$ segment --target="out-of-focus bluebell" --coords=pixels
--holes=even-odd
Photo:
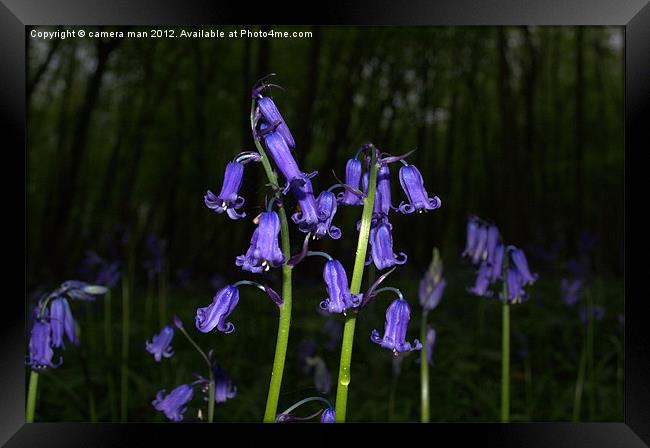
[[[156,362],[160,362],[162,358],[169,358],[173,356],[174,352],[171,343],[175,332],[171,326],[167,325],[157,334],[153,336],[151,341],[146,341],[145,347],[147,352],[153,355]]]
[[[581,290],[583,283],[582,279],[574,279],[570,280],[566,278],[562,278],[560,285],[560,290],[562,299],[566,305],[571,306],[575,305],[580,299]]]
[[[165,389],[160,390],[156,395],[156,399],[152,401],[152,404],[156,410],[163,412],[168,419],[174,421],[182,421],[187,410],[186,404],[193,398],[193,389],[191,385],[187,384],[181,384],[166,396],[164,397]]]

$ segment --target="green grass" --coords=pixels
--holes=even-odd
[[[431,421],[498,421],[500,397],[500,302],[471,296],[464,291],[474,278],[469,267],[446,273],[448,286],[440,305],[428,317],[438,333],[431,372]],[[584,331],[579,319],[577,307],[566,307],[559,297],[559,278],[543,275],[536,284],[528,288],[532,296],[528,303],[512,306],[511,421],[571,421],[575,383]],[[237,326],[231,335],[198,333],[193,326],[196,307],[209,304],[213,293],[208,286],[185,290],[170,290],[167,300],[168,315],[178,314],[196,340],[205,350],[214,349],[217,358],[238,387],[238,396],[215,407],[215,421],[262,421],[272,362],[278,311],[271,301],[255,290],[242,287],[239,305],[229,319]],[[63,353],[64,364],[58,369],[45,372],[40,379],[36,421],[89,421],[88,388],[93,387],[98,421],[109,421],[112,417],[105,370],[110,368],[117,379],[120,366],[106,357],[101,344],[90,345],[90,341],[103,341],[103,334],[88,334],[86,315],[93,312],[96,317],[102,315],[104,303],[87,304],[73,303],[73,312],[81,324],[81,348],[70,347]],[[623,332],[617,316],[623,312],[623,285],[621,279],[600,279],[591,286],[595,303],[606,307],[605,319],[595,323],[593,369],[587,372],[582,407],[582,421],[623,421]],[[158,389],[165,388],[169,391],[179,384],[194,381],[193,371],[206,377],[205,365],[182,335],[176,333],[172,345],[177,353],[159,364],[144,349],[144,340],[151,337],[144,329],[145,291],[142,287],[131,300],[131,336],[129,367],[129,421],[165,421],[164,416],[150,405]],[[358,315],[348,407],[348,421],[388,421],[390,388],[392,380],[391,352],[371,343],[369,336],[373,327],[383,332],[385,310],[390,298],[380,296]],[[317,311],[318,304],[326,295],[320,277],[307,282],[299,275],[295,289],[293,319],[279,412],[305,397],[318,395],[311,377],[303,374],[299,367],[298,348],[304,338],[314,338],[332,375],[333,388],[327,399],[334,401],[339,352],[324,350],[324,337],[320,332],[324,319]],[[419,365],[415,363],[418,354],[412,352],[403,362],[401,375],[396,384],[393,421],[419,421]],[[386,283],[400,288],[413,307],[408,340],[417,338],[421,314],[417,298],[418,274],[398,269]],[[112,328],[114,340],[120,340],[120,291],[114,291]],[[519,359],[517,332],[525,333],[529,341],[529,358]],[[201,394],[196,393],[185,419],[196,420],[198,407],[204,407]],[[307,405],[298,412],[304,416],[313,410]],[[94,331],[103,332],[103,325],[94,325]],[[483,324],[479,325],[481,307],[484,313]],[[88,367],[82,368],[83,353]]]

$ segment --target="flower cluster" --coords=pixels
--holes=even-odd
[[[94,283],[111,289],[116,287],[122,275],[119,261],[109,261],[103,258],[93,251],[87,251],[85,257],[82,262],[82,270],[87,276],[94,272]]]
[[[55,347],[65,349],[64,336],[72,344],[76,346],[80,344],[75,320],[70,306],[69,299],[88,301],[94,301],[96,297],[107,292],[105,287],[94,285],[79,281],[65,281],[54,291],[40,300],[35,310],[34,323],[31,331],[27,364],[34,370],[39,371],[59,367],[64,360],[60,356],[57,362],[53,361]]]
[[[189,339],[209,364],[209,380],[195,373],[197,380],[189,384],[181,384],[165,396],[166,389],[159,390],[152,404],[156,410],[161,411],[171,421],[182,421],[187,410],[187,406],[194,396],[194,390],[198,387],[204,395],[204,400],[208,402],[210,385],[214,383],[214,402],[222,403],[236,396],[237,390],[235,385],[215,359],[211,350],[206,356],[193,341],[186,332],[182,322],[178,317],[174,317],[174,326]],[[153,336],[152,341],[146,341],[146,350],[153,355],[156,362],[160,362],[163,357],[168,358],[172,357],[174,353],[170,345],[174,335],[174,330],[172,326],[166,325],[159,334]]]
[[[470,293],[480,296],[491,297],[494,293],[488,288],[499,280],[504,282],[508,297],[504,297],[504,293],[499,294],[500,300],[506,300],[510,303],[519,303],[527,299],[527,295],[523,288],[527,285],[534,283],[538,276],[530,271],[526,257],[522,250],[514,246],[505,246],[498,229],[494,224],[486,223],[474,216],[470,216],[467,226],[466,246],[463,255],[469,258],[474,266],[478,266],[477,275],[474,286],[467,289]]]

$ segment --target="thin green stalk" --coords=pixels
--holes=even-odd
[[[121,421],[126,421],[128,416],[128,366],[129,344],[129,335],[130,331],[129,326],[130,315],[129,317],[130,299],[129,282],[126,276],[122,279],[122,335],[121,358],[121,400],[120,417]]]
[[[38,389],[38,385],[39,375],[37,371],[31,370],[28,391],[26,410],[26,423],[33,423],[34,419],[36,403],[36,398]]]
[[[283,279],[282,296],[283,304],[278,307],[280,311],[275,353],[265,411],[263,421],[268,424],[276,421],[277,410],[287,350],[291,321],[292,299],[292,267],[286,264],[282,266]],[[282,251],[286,262],[291,258],[288,222],[284,206],[280,205],[278,210],[281,226],[281,241]],[[271,166],[270,161],[263,147],[258,139],[254,137],[255,145],[261,157],[261,161],[269,182],[274,190],[279,191],[279,186],[277,177]],[[251,103],[251,110],[250,119],[252,131],[255,132],[254,125],[255,98]]]
[[[572,420],[577,423],[580,419],[581,407],[581,403],[584,384],[586,365],[586,341],[583,341],[583,345],[580,358],[576,383],[574,398],[574,402]]]
[[[429,413],[430,409],[429,384],[429,368],[427,360],[427,354],[426,352],[427,348],[425,343],[425,347],[420,352],[421,387],[421,422],[426,423],[430,422],[430,417]],[[424,342],[426,341],[427,323],[427,313],[425,310],[422,315],[420,333],[420,340]]]
[[[176,326],[181,332],[189,341],[198,352],[207,364],[209,376],[209,389],[208,412],[208,422],[212,424],[214,416],[215,392],[215,383],[214,374],[212,366],[210,359],[206,354],[201,348],[187,332],[183,326]]]
[[[507,299],[508,296],[506,283],[504,280],[504,299],[502,305],[502,363],[501,386],[501,422],[509,422],[510,404],[510,306]]]
[[[105,344],[105,348],[106,356],[109,357],[111,356],[113,351],[112,326],[112,301],[111,292],[109,289],[106,293],[104,300],[104,322]]]
[[[593,376],[594,372],[593,361],[594,331],[595,322],[593,318],[593,298],[590,290],[587,290],[587,332],[586,373],[586,386],[588,395],[589,411],[589,415],[587,418],[593,417],[594,413],[595,399],[593,389],[593,383],[594,385]]]
[[[104,298],[104,331],[105,353],[105,357],[107,365],[106,371],[106,375],[108,391],[109,406],[111,418],[111,422],[117,420],[117,406],[115,398],[115,384],[113,376],[113,344],[112,321],[112,295],[110,290],[108,290]]]
[[[359,294],[361,285],[366,257],[372,214],[374,204],[378,166],[376,148],[371,147],[371,158],[368,193],[364,200],[364,204],[353,272],[350,289],[352,294]],[[351,313],[346,317],[342,343],[336,400],[335,417],[335,422],[345,422],[346,417],[348,390],[351,379],[351,374],[350,370],[356,320],[356,313]]]

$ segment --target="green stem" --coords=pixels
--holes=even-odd
[[[291,321],[292,299],[292,267],[286,264],[282,266],[283,279],[282,296],[283,304],[278,307],[280,311],[275,353],[265,411],[263,421],[268,424],[276,421],[277,410],[287,350]],[[281,241],[282,251],[286,262],[291,258],[288,222],[284,206],[280,205],[278,210],[281,226]],[[278,179],[271,166],[269,158],[259,140],[254,136],[255,145],[261,157],[261,161],[270,184],[277,192],[279,188]],[[251,126],[254,133],[254,122],[255,98],[251,103],[251,112],[250,116]]]
[[[121,421],[126,421],[128,416],[128,366],[129,344],[129,321],[130,317],[129,314],[130,300],[129,281],[125,275],[122,282],[122,330],[121,363],[121,400],[120,417]]]
[[[26,410],[26,423],[33,423],[34,419],[38,386],[39,375],[37,371],[31,370],[28,391]]]
[[[106,356],[109,357],[112,355],[113,348],[112,333],[112,319],[111,310],[112,306],[111,301],[111,292],[109,289],[106,293],[104,300],[104,324],[105,342],[105,346]]]
[[[183,326],[176,326],[181,332],[189,341],[198,352],[202,358],[203,358],[207,365],[209,376],[209,389],[208,412],[208,422],[211,423],[213,422],[214,414],[215,392],[215,383],[214,374],[211,361],[208,356],[194,340],[185,329]]]
[[[378,166],[377,159],[377,151],[373,145],[372,150],[369,180],[368,195],[364,200],[364,204],[353,272],[350,289],[352,294],[359,294],[364,270],[372,215],[374,204]],[[350,370],[356,320],[356,313],[351,313],[346,317],[342,343],[336,400],[335,417],[335,422],[345,422],[346,417],[348,390],[351,379]]]
[[[509,422],[510,404],[510,333],[510,306],[507,299],[508,296],[506,283],[504,280],[504,299],[502,305],[502,363],[501,386],[501,422]]]
[[[421,422],[426,423],[430,422],[429,409],[430,411],[429,384],[429,368],[427,360],[427,354],[426,352],[427,348],[425,343],[425,348],[420,351],[421,388]],[[423,343],[426,341],[427,323],[427,312],[424,310],[421,321],[420,339]]]
[[[586,387],[588,395],[589,411],[589,415],[587,419],[591,418],[594,414],[595,398],[593,392],[593,374],[594,370],[593,365],[594,328],[593,309],[593,297],[590,290],[587,290],[587,336],[586,367]]]
[[[586,367],[586,340],[583,340],[581,355],[579,364],[574,397],[574,402],[572,420],[577,423],[580,419],[581,407],[581,402],[584,384],[585,371]]]
[[[111,421],[115,421],[117,417],[115,394],[115,386],[112,367],[113,365],[113,344],[112,321],[112,298],[111,291],[108,290],[104,299],[104,334],[106,357],[107,364],[106,373],[110,414],[111,416]]]

